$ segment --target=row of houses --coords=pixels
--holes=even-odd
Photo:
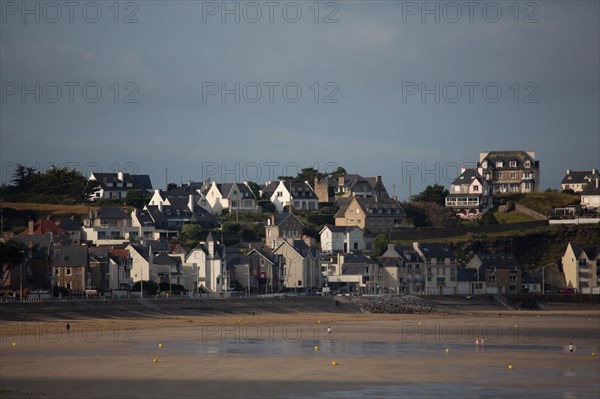
[[[414,242],[411,247],[391,244],[376,260],[363,254],[370,245],[358,227],[325,226],[321,232],[322,248],[316,246],[314,240],[304,235],[302,223],[292,214],[275,214],[267,226],[274,239],[270,245],[242,250],[238,248],[227,248],[211,234],[187,252],[180,245],[170,245],[163,239],[142,238],[136,243],[123,242],[93,246],[82,244],[74,225],[68,219],[32,221],[28,229],[14,239],[23,247],[27,255],[24,267],[14,269],[9,279],[11,286],[20,285],[34,290],[57,286],[76,291],[94,290],[105,291],[129,290],[133,284],[141,280],[181,285],[188,291],[218,293],[239,289],[249,289],[260,292],[283,288],[300,290],[326,287],[364,293],[393,293],[439,295],[466,294],[511,294],[542,291],[543,274],[527,275],[515,257],[510,254],[476,254],[464,265],[458,264],[456,255],[449,245]],[[600,247],[569,243],[562,258],[564,281],[561,285],[585,293],[600,293]]]

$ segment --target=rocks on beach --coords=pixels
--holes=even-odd
[[[406,314],[420,314],[439,313],[439,310],[435,307],[427,304],[422,298],[411,295],[404,295],[400,296],[363,296],[354,298],[354,302],[364,311],[372,313]]]

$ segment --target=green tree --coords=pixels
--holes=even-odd
[[[257,200],[261,199],[260,193],[260,189],[259,185],[255,182],[252,181],[248,181],[247,184],[248,186],[255,196]]]
[[[16,267],[25,261],[24,250],[23,248],[13,241],[0,241],[0,275],[2,279],[1,282],[2,282],[1,286],[5,286],[8,282],[10,276],[10,272]]]
[[[490,209],[484,213],[481,218],[478,222],[481,225],[485,225],[500,224],[494,215],[494,209]]]
[[[428,186],[420,193],[412,197],[412,200],[416,202],[431,202],[436,203],[441,206],[445,206],[445,199],[450,192],[441,185],[435,184],[432,186]]]
[[[152,295],[156,295],[158,291],[159,287],[157,283],[153,281],[148,280],[144,280],[143,283],[143,290],[144,294]],[[131,290],[133,292],[139,292],[141,287],[140,288],[140,283],[139,281],[135,283],[134,283]]]
[[[389,242],[390,242],[388,238],[385,234],[381,234],[377,236],[373,242],[373,257],[378,257],[384,254],[387,249]]]
[[[142,208],[148,201],[150,196],[146,194],[146,192],[142,190],[138,189],[132,189],[127,192],[125,199],[125,205],[132,206],[136,208]]]
[[[329,174],[329,177],[336,180],[343,176],[347,175],[347,172],[345,168],[340,166],[337,169]]]

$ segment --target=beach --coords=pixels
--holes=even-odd
[[[536,312],[473,312],[456,315],[409,315],[310,313],[221,315],[194,317],[180,316],[145,319],[93,319],[69,320],[69,331],[63,322],[2,322],[0,393],[3,398],[59,397],[63,398],[180,397],[240,398],[389,397],[430,397],[442,394],[451,397],[597,398],[600,392],[600,311],[591,309]],[[486,345],[475,345],[475,337],[483,337]],[[572,355],[567,349],[572,341],[576,350]]]

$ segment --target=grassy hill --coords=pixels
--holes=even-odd
[[[496,194],[494,196],[495,205],[507,204],[510,201],[522,205],[544,215],[546,211],[556,207],[564,207],[566,206],[580,203],[580,196],[559,192],[534,192],[532,193],[518,193]]]

